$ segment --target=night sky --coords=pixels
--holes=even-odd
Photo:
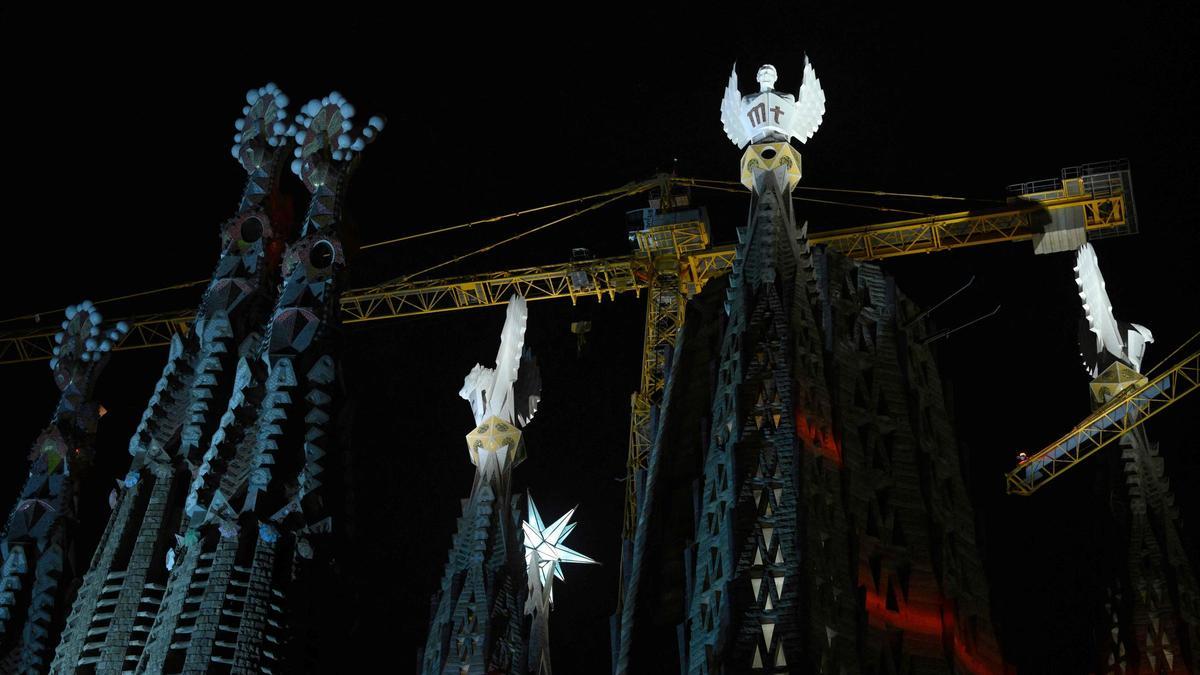
[[[829,100],[824,125],[804,147],[804,185],[1001,199],[1009,183],[1055,177],[1063,166],[1125,157],[1131,162],[1140,235],[1096,243],[1117,317],[1147,325],[1156,335],[1145,360],[1153,365],[1200,328],[1197,316],[1198,61],[1195,11],[1127,9],[1074,21],[1001,5],[931,18],[895,8],[883,13],[812,9],[781,12],[776,2],[725,6],[751,22],[671,10],[575,19],[541,27],[546,16],[474,15],[460,4],[437,16],[382,16],[363,10],[280,18],[251,12],[209,17],[31,14],[0,10],[7,268],[0,318],[57,309],[85,298],[97,299],[208,277],[218,254],[218,227],[235,209],[245,175],[228,153],[245,90],[273,79],[297,105],[337,88],[365,115],[386,114],[389,127],[364,156],[347,203],[353,239],[366,243],[601,191],[672,169],[682,176],[736,181],[740,153],[721,133],[718,102],[735,59],[745,94],[760,63],[777,65],[781,90],[796,90],[804,53],[810,55]],[[1090,410],[1076,340],[1079,309],[1069,254],[1035,257],[1026,242],[886,261],[904,291],[928,307],[975,276],[975,286],[934,314],[938,326],[953,327],[1000,304],[1001,314],[941,342],[939,357],[965,460],[996,622],[1006,659],[1024,672],[1086,673],[1094,657],[1086,573],[1098,548],[1092,526],[1108,507],[1092,464],[1073,471],[1033,498],[1006,497],[1002,478],[1019,450],[1035,451],[1076,425]],[[356,494],[355,547],[342,558],[360,588],[350,657],[394,659],[401,673],[413,669],[460,506],[473,474],[462,439],[474,424],[457,388],[472,365],[495,358],[502,308],[367,324],[346,329],[345,382],[356,415],[349,460]],[[527,432],[529,459],[516,471],[516,490],[531,489],[545,517],[579,504],[578,527],[567,544],[603,562],[599,567],[569,566],[550,622],[555,666],[562,673],[608,672],[609,617],[615,604],[629,395],[637,387],[643,303],[630,295],[612,302],[532,303],[527,341],[540,356],[544,406]],[[128,466],[127,443],[166,358],[165,350],[115,354],[101,380],[98,398],[111,412],[101,423],[100,460],[82,510],[93,542],[107,518],[107,491]],[[567,260],[574,246],[613,256],[629,251],[622,210],[646,206],[636,197],[435,273],[450,276]],[[0,463],[0,496],[17,494],[29,445],[48,420],[57,396],[44,363],[0,367],[6,402],[0,412],[7,448]],[[548,219],[533,217],[361,253],[349,263],[355,288],[411,272]],[[1186,526],[1200,523],[1200,458],[1187,432],[1200,398],[1166,410],[1147,427],[1161,446]],[[693,201],[709,206],[715,242],[731,241],[749,202],[744,195],[696,192]],[[880,211],[797,203],[797,214],[816,230],[888,220]],[[107,315],[195,307],[198,288],[114,307]],[[832,198],[933,213],[957,210],[957,202],[840,197]],[[590,319],[593,329],[580,349],[568,325]],[[284,177],[301,211],[306,196],[290,174]]]

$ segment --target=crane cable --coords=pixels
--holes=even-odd
[[[1182,343],[1172,352],[1157,363],[1144,374],[1144,377],[1149,377],[1156,370],[1168,362],[1188,344],[1197,337],[1200,337],[1200,329]]]
[[[401,277],[401,280],[408,280],[473,256],[487,252],[505,244],[515,241],[585,213],[596,210],[623,198],[643,192],[655,186],[655,182],[651,181],[623,188],[621,192],[610,198],[546,223],[532,227],[516,234],[465,253]]]
[[[630,188],[630,184],[621,187],[590,195],[486,218],[456,225],[448,226],[363,245],[359,249],[363,250],[408,241],[429,236],[499,221],[505,219],[520,216],[554,208],[618,194],[625,195]]]
[[[93,301],[92,305],[98,305],[175,290],[181,290],[206,283],[210,280],[206,278],[189,282],[180,283],[149,290],[112,297],[97,301]],[[31,319],[39,322],[43,315],[60,313],[65,311],[65,307],[13,317],[0,320],[0,324]]]
[[[639,193],[657,184],[654,180],[624,186],[585,196],[454,225],[437,228],[361,246],[360,251],[504,220],[559,207],[611,196],[612,198],[481,248],[452,258],[404,277],[408,279],[487,251],[618,200],[624,197]],[[991,201],[949,196],[802,186],[795,189],[879,196],[908,197],[929,199],[971,201]],[[194,287],[209,282],[206,278],[108,298],[92,302],[98,305]],[[745,194],[740,182],[689,178],[671,178],[674,183],[713,190]],[[934,216],[928,213],[885,207],[793,196],[793,200],[921,216]],[[0,319],[0,324],[26,320],[40,321],[42,315],[64,312],[66,307]],[[735,186],[739,189],[719,187],[723,185]]]
[[[1006,203],[1002,200],[931,194],[891,192],[876,190],[866,190],[797,185],[792,190],[799,190],[867,195],[881,197],[893,197],[923,199],[1000,203]],[[709,187],[713,185],[742,186],[741,182],[709,179],[685,178],[673,178],[673,182],[698,187]],[[706,183],[712,185],[702,185]]]
[[[530,214],[554,208],[587,201],[613,195],[620,197],[640,191],[639,187],[645,184],[630,184],[598,193],[490,217],[456,225],[441,227],[392,239],[372,243],[361,246],[360,250],[373,248],[466,228]],[[197,280],[169,285],[149,290],[112,297],[93,302],[94,306],[172,291],[190,288],[207,283],[210,279],[206,278]],[[42,316],[58,314],[65,311],[65,306],[59,308],[1,319],[0,324],[29,320],[40,321]],[[473,252],[464,257],[476,254]],[[584,212],[580,211],[572,215]]]
[[[837,201],[806,197],[801,197],[793,195],[791,200],[857,208],[873,210],[883,212],[899,213],[924,217],[933,217],[937,214],[886,207]],[[713,185],[692,184],[694,187],[746,195],[749,194],[746,190],[720,187]]]

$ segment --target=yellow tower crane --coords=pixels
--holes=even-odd
[[[348,291],[341,296],[342,320],[346,324],[501,305],[513,291],[523,293],[528,300],[602,298],[648,289],[652,267],[679,278],[680,293],[687,297],[700,290],[707,281],[729,272],[734,256],[734,244],[710,246],[707,220],[698,216],[691,220],[677,216],[665,224],[649,224],[635,235],[638,250],[628,255],[514,269],[474,275],[427,280],[404,277],[377,285]],[[873,260],[1003,242],[1039,241],[1047,225],[1068,218],[1081,218],[1089,238],[1124,233],[1134,219],[1127,214],[1128,192],[1119,185],[1109,185],[1102,191],[1056,191],[1028,194],[992,211],[943,214],[825,232],[809,232],[809,241],[859,260]],[[130,317],[131,332],[113,349],[119,352],[167,345],[174,334],[188,331],[194,310],[179,310]],[[51,359],[57,325],[45,324],[0,332],[0,365]],[[671,178],[673,184],[698,185],[690,179]],[[1127,168],[1111,173],[1128,175]]]
[[[629,212],[637,221],[629,239],[637,246],[630,255],[584,260],[446,279],[418,280],[410,276],[344,293],[341,298],[342,320],[345,324],[502,305],[512,293],[521,293],[529,302],[566,297],[574,303],[580,298],[611,299],[619,293],[646,291],[646,309],[639,389],[632,394],[622,537],[631,541],[639,513],[639,473],[645,469],[655,435],[654,411],[664,392],[668,353],[684,323],[686,302],[710,280],[730,272],[736,253],[735,245],[712,246],[706,209],[691,207],[686,197],[676,196],[672,187],[720,187],[716,182],[661,176],[605,195],[634,194],[657,188],[650,208]],[[856,260],[874,260],[995,243],[1031,241],[1036,254],[1072,250],[1088,239],[1137,232],[1127,165],[1122,161],[1064,169],[1060,179],[1020,185],[1005,205],[988,211],[941,214],[807,235],[810,244],[826,247]],[[122,351],[167,345],[175,334],[189,331],[192,311],[179,311],[129,318],[130,330],[114,350]],[[51,358],[55,328],[33,328],[0,334],[0,365]],[[1060,470],[1063,460],[1056,458],[1046,465],[1052,473]],[[1112,438],[1077,456],[1078,462]],[[618,593],[618,613],[623,602],[624,584]],[[1193,363],[1191,381],[1193,389],[1197,379]],[[1182,381],[1176,373],[1171,383]],[[1010,475],[1010,489],[1017,479]]]
[[[661,397],[665,378],[666,354],[683,324],[686,300],[701,290],[708,281],[728,273],[735,257],[735,245],[711,245],[706,212],[672,196],[671,186],[710,187],[712,182],[660,175],[654,182],[658,188],[658,203],[640,211],[641,225],[630,234],[637,247],[632,254],[443,279],[418,280],[407,277],[344,293],[341,298],[342,321],[347,324],[502,305],[514,291],[533,301],[553,299],[612,298],[619,293],[646,291],[647,304],[639,390],[632,395],[624,526],[626,537],[632,534],[638,511],[637,472],[644,468],[655,433],[651,423],[653,406]],[[1071,250],[1085,239],[1135,232],[1128,167],[1120,161],[1064,169],[1061,179],[1018,186],[1019,194],[994,210],[933,215],[833,231],[809,233],[809,242],[859,260],[873,260],[997,243],[1031,241],[1037,253]],[[113,351],[126,351],[167,345],[174,334],[188,332],[193,311],[174,311],[128,318],[131,329]],[[50,359],[56,326],[11,331],[0,334],[0,365]],[[629,187],[627,194],[646,191],[647,182]]]

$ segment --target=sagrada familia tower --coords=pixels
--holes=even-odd
[[[75,543],[78,520],[78,493],[93,461],[96,432],[103,408],[92,399],[95,386],[113,345],[130,329],[124,321],[106,326],[99,311],[88,301],[67,308],[49,366],[61,394],[49,426],[36,439],[30,454],[31,469],[0,539],[3,564],[0,568],[0,673],[33,673],[46,671],[56,645],[70,596],[83,570]]]
[[[1003,667],[991,623],[987,587],[974,537],[974,522],[933,356],[923,340],[927,330],[919,310],[880,268],[807,246],[805,227],[797,224],[790,194],[801,178],[801,157],[788,140],[810,138],[821,122],[826,99],[810,63],[806,64],[798,97],[775,91],[776,71],[769,65],[758,70],[759,92],[741,97],[734,73],[720,108],[729,139],[744,150],[740,179],[753,195],[748,223],[739,229],[736,262],[722,298],[715,286],[688,306],[689,319],[675,351],[648,469],[621,614],[613,618],[614,673],[645,672],[654,663],[677,662],[686,673],[815,673],[1002,672]]]

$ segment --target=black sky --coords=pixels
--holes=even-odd
[[[781,89],[795,89],[804,53],[811,57],[829,99],[825,123],[803,150],[805,185],[1001,199],[1007,183],[1057,176],[1061,166],[1125,157],[1131,160],[1141,235],[1096,244],[1118,317],[1149,325],[1157,338],[1146,359],[1153,364],[1199,328],[1197,290],[1197,19],[1195,9],[1126,7],[1073,18],[1005,5],[962,5],[958,13],[915,17],[906,7],[875,11],[747,3],[725,7],[749,20],[695,15],[683,7],[631,13],[601,6],[559,6],[555,12],[478,16],[462,5],[432,16],[343,9],[329,15],[239,10],[218,16],[0,11],[7,272],[0,318],[206,277],[217,257],[217,226],[234,212],[244,176],[228,153],[245,90],[273,79],[297,104],[337,88],[364,114],[387,114],[387,131],[366,153],[347,206],[359,241],[368,242],[608,189],[673,167],[683,176],[735,180],[740,152],[724,138],[718,118],[718,100],[734,60],[745,83],[764,60],[779,67]],[[967,465],[1005,657],[1025,672],[1086,672],[1093,658],[1084,574],[1097,545],[1090,526],[1107,506],[1088,466],[1033,498],[1006,497],[1001,477],[1018,450],[1038,448],[1071,428],[1089,409],[1075,339],[1078,310],[1069,255],[1035,256],[1021,243],[887,262],[904,291],[928,306],[975,275],[975,288],[936,315],[948,327],[1002,303],[1002,314],[945,342],[940,353]],[[456,391],[470,365],[493,358],[504,312],[487,310],[373,324],[349,330],[345,377],[357,414],[352,446],[360,547],[346,556],[363,587],[354,654],[396,659],[402,672],[411,668],[471,472],[462,441],[472,422]],[[602,672],[607,668],[608,618],[614,604],[629,395],[637,385],[642,304],[632,296],[608,303],[532,304],[528,342],[541,354],[545,406],[528,433],[529,461],[516,473],[548,516],[580,504],[571,545],[605,563],[599,568],[570,567],[552,621],[553,651],[559,672]],[[97,484],[108,484],[127,469],[125,446],[166,355],[158,351],[118,354],[101,380],[100,398],[107,407]],[[613,256],[628,250],[620,207],[592,214],[445,271],[454,275],[566,260],[574,246]],[[49,417],[56,395],[44,364],[0,367],[8,402],[0,411],[8,448],[0,468],[0,495],[15,495],[28,446]],[[517,230],[517,225],[491,225],[415,245],[366,251],[350,263],[355,286],[401,275]],[[1200,522],[1199,464],[1189,426],[1200,402],[1192,399],[1162,414],[1148,428],[1161,445],[1186,523]],[[730,241],[745,212],[744,196],[695,194],[711,211],[716,241]],[[869,210],[799,205],[814,229],[878,222],[887,216]],[[180,292],[131,310],[195,307],[197,292]],[[589,318],[595,328],[581,354],[567,326]],[[97,487],[87,508],[102,528],[108,487]],[[871,202],[930,212],[949,210],[946,202]]]

